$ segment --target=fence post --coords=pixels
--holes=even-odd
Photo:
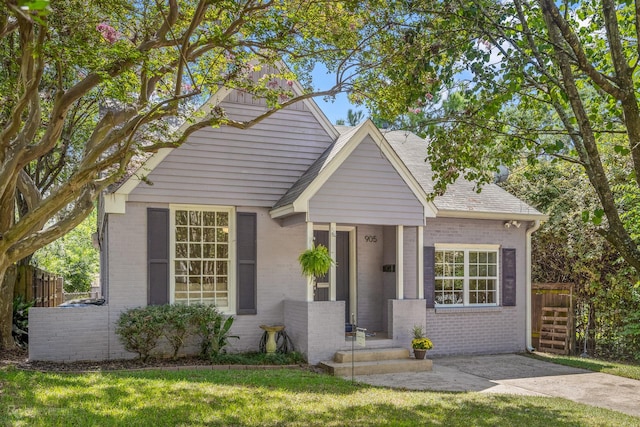
[[[56,277],[56,298],[55,305],[56,307],[63,303],[64,296],[63,293],[63,278],[61,277]]]

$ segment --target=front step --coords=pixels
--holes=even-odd
[[[327,370],[332,375],[345,377],[353,375],[369,375],[408,372],[415,372],[430,371],[432,368],[432,361],[428,359],[418,360],[410,357],[408,349],[402,348],[384,348],[382,349],[364,349],[353,351],[338,351],[334,357],[334,361],[321,362],[320,366]]]
[[[403,348],[384,348],[382,349],[360,349],[352,351],[348,350],[336,352],[334,356],[334,362],[341,363],[351,363],[353,355],[354,362],[377,361],[383,360],[406,359],[410,357],[409,349]]]

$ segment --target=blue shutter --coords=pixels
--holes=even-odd
[[[502,286],[502,306],[516,306],[516,249],[512,248],[502,248],[502,278],[501,282]]]
[[[435,302],[435,247],[431,246],[425,246],[423,250],[423,262],[424,284],[424,297],[426,301],[426,308],[434,308]]]
[[[169,295],[169,235],[170,229],[169,225],[170,217],[168,209],[154,208],[147,208],[147,249],[148,271],[148,305],[159,305],[168,304],[170,300]]]
[[[257,314],[257,217],[256,213],[244,213],[238,212],[236,225],[237,231],[237,315]]]

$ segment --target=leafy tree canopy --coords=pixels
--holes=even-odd
[[[438,193],[461,176],[482,183],[489,182],[500,164],[510,165],[525,157],[533,164],[541,158],[555,158],[579,166],[593,190],[597,203],[585,216],[635,270],[640,271],[637,225],[635,209],[621,210],[621,203],[636,203],[640,180],[640,76],[638,72],[640,29],[635,3],[600,0],[586,2],[541,0],[459,0],[447,1],[415,0],[406,3],[408,17],[402,42],[383,41],[376,50],[401,50],[402,61],[366,76],[356,84],[358,90],[351,95],[354,100],[364,102],[375,115],[394,122],[400,114],[430,139],[429,157],[435,171],[435,187]],[[621,182],[610,166],[617,163],[629,164],[629,173]],[[604,149],[616,161],[606,164],[602,158]],[[375,99],[385,99],[388,104],[382,107]]]
[[[88,215],[99,192],[118,181],[130,168],[132,160],[163,147],[177,147],[190,133],[207,126],[250,127],[279,109],[310,96],[332,96],[341,91],[352,90],[361,71],[375,70],[394,62],[395,51],[378,52],[372,48],[393,34],[400,34],[402,21],[398,19],[402,2],[374,0],[359,1],[263,0],[169,0],[146,2],[128,0],[90,1],[2,0],[0,10],[0,279],[12,264],[71,230]],[[267,111],[245,122],[231,119],[219,105],[198,109],[214,94],[236,89],[267,100]],[[10,345],[12,284],[6,278],[0,285],[0,345]],[[317,62],[336,75],[334,86],[320,92],[313,89],[308,75]]]

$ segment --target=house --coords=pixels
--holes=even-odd
[[[373,347],[410,346],[412,325],[422,324],[435,345],[432,355],[516,352],[530,347],[530,237],[545,216],[497,186],[489,184],[478,194],[471,183],[460,181],[432,203],[426,199],[432,188],[431,172],[425,160],[427,142],[408,132],[378,130],[370,120],[354,128],[333,126],[310,99],[279,111],[246,131],[228,127],[201,129],[178,148],[160,150],[126,181],[102,199],[100,221],[102,291],[107,301],[106,306],[31,310],[31,360],[93,360],[128,357],[114,332],[114,322],[123,309],[150,304],[202,302],[215,305],[235,318],[232,333],[241,337],[230,344],[230,351],[256,351],[264,324],[283,324],[296,347],[313,363],[331,358],[336,351],[352,347],[345,337],[345,324],[355,323],[373,335],[366,344]],[[326,244],[337,263],[317,286],[301,275],[296,257],[315,242]],[[239,91],[222,91],[216,101],[235,119],[255,118],[265,107],[263,102]]]

